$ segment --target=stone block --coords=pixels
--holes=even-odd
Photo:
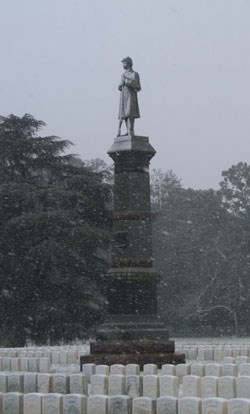
[[[50,372],[50,368],[51,362],[50,364],[50,359],[46,357],[41,357],[39,360],[39,372],[42,373],[48,373]]]
[[[154,399],[158,398],[159,396],[159,376],[157,375],[144,375],[143,378],[143,395],[144,397],[148,397]]]
[[[108,395],[108,376],[99,374],[100,375],[92,375],[91,378],[91,395]]]
[[[201,408],[202,401],[200,398],[196,397],[186,397],[179,399],[178,410],[178,414],[203,414],[201,410]]]
[[[159,377],[160,387],[160,392],[159,392],[161,397],[163,396],[167,396],[178,397],[179,393],[179,381],[177,376],[165,375],[163,375]]]
[[[156,364],[145,364],[143,367],[143,375],[157,375],[158,373],[158,369]]]
[[[127,364],[125,368],[125,374],[128,375],[140,375],[140,366],[137,364]]]
[[[68,394],[63,396],[63,414],[87,414],[87,396],[82,395],[78,394]]]
[[[134,398],[142,396],[142,376],[136,375],[127,375],[126,378],[126,394],[131,397]]]
[[[8,376],[8,392],[16,393],[15,392],[23,393],[23,385],[24,375],[21,373],[10,373]]]
[[[86,377],[88,381],[89,384],[91,381],[91,376],[96,374],[96,364],[89,363],[87,364],[83,364],[82,367],[82,371],[83,373]]]
[[[157,400],[157,414],[178,414],[178,398],[166,396],[162,397],[159,397]]]
[[[247,400],[250,396],[250,376],[241,376],[236,378],[236,392],[237,398],[247,398]]]
[[[222,374],[222,365],[220,364],[214,363],[210,363],[205,365],[205,375],[208,376],[213,376],[220,377]]]
[[[11,358],[11,371],[14,372],[19,372],[20,370],[20,358],[14,357],[16,358]]]
[[[28,371],[31,372],[37,372],[35,373],[39,372],[39,358],[29,358],[28,361]]]
[[[227,414],[227,400],[220,398],[209,398],[202,400],[202,414]]]
[[[109,395],[124,395],[126,390],[126,377],[123,375],[110,375],[109,378]]]
[[[42,400],[43,394],[39,393],[27,393],[29,394],[24,394],[23,402],[24,410],[24,414],[42,414]]]
[[[235,377],[227,376],[223,376],[218,379],[218,396],[221,398],[227,399],[231,399],[236,397],[236,379]]]
[[[38,374],[36,373],[24,373],[23,382],[23,393],[25,394],[29,393],[33,393],[37,392],[37,380]]]
[[[205,365],[196,363],[191,365],[191,375],[200,376],[200,377],[205,376]]]
[[[50,374],[45,374],[39,373],[37,377],[37,389],[38,393],[41,393],[46,394],[52,392],[52,375]]]
[[[6,393],[8,390],[8,374],[3,372],[0,372],[0,393]]]
[[[126,370],[124,365],[120,364],[114,364],[110,366],[110,375],[126,375]]]
[[[110,369],[108,365],[96,365],[96,374],[99,375],[99,374],[102,375],[109,375],[110,371]]]
[[[23,394],[18,392],[11,392],[3,394],[3,413],[6,414],[27,414],[23,412]]]
[[[213,398],[218,396],[218,377],[210,376],[206,376],[201,378],[201,396],[203,399],[206,398]]]
[[[132,413],[135,414],[156,414],[156,400],[154,400],[148,397],[138,397],[133,399],[132,408]]]
[[[201,377],[192,375],[188,375],[183,377],[183,397],[201,397]]]
[[[132,398],[128,396],[123,395],[120,395],[116,396],[111,396],[109,399],[109,414],[132,414]]]
[[[222,376],[233,376],[237,377],[238,373],[238,369],[236,364],[223,364],[222,367]]]
[[[228,414],[250,414],[250,400],[248,399],[235,398],[228,401]]]
[[[67,394],[70,392],[69,387],[69,376],[66,374],[59,373],[55,373],[52,377],[52,392],[55,393]]]
[[[162,366],[161,375],[167,375],[176,376],[176,366],[172,364],[165,364],[163,365]]]
[[[108,414],[108,405],[109,397],[107,396],[101,395],[94,395],[96,396],[92,396],[88,397],[87,412],[89,414]]]
[[[81,374],[71,374],[70,377],[70,393],[88,395],[88,383],[87,378],[85,375]]]
[[[58,393],[51,393],[49,394],[44,394],[42,400],[42,414],[63,414],[63,395]]]

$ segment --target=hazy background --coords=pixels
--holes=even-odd
[[[42,134],[55,134],[63,138],[71,139],[75,144],[72,152],[78,153],[84,159],[101,158],[110,163],[106,154],[116,134],[119,94],[117,87],[122,72],[121,59],[129,54],[134,59],[134,69],[140,73],[142,89],[139,95],[141,119],[136,122],[135,130],[138,135],[148,135],[157,152],[152,164],[153,168],[173,169],[185,187],[202,188],[217,187],[220,180],[221,171],[240,161],[250,161],[250,0],[0,0],[0,114],[5,116],[11,113],[21,116],[27,112],[46,122],[47,127]]]

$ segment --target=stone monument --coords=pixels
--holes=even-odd
[[[115,170],[114,183],[114,196],[112,258],[109,271],[103,277],[108,303],[108,314],[105,320],[96,333],[96,341],[90,344],[90,355],[81,357],[81,364],[89,362],[108,365],[118,363],[122,364],[135,363],[141,365],[148,363],[160,365],[168,363],[175,364],[185,362],[185,355],[174,353],[174,341],[169,341],[169,335],[167,330],[157,314],[157,284],[160,276],[154,271],[153,266],[151,215],[149,171],[150,161],[156,152],[150,143],[148,137],[135,135],[134,128],[134,119],[140,117],[137,95],[141,88],[139,74],[132,69],[132,59],[128,57],[122,60],[124,71],[119,88],[120,92],[119,125],[118,134],[108,152],[114,163]],[[126,134],[121,136],[121,127],[124,120],[126,125]]]

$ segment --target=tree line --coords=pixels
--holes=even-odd
[[[94,334],[96,326],[101,322],[106,309],[106,299],[101,276],[108,269],[109,261],[112,219],[112,170],[101,160],[84,161],[69,152],[72,142],[53,136],[42,137],[39,132],[46,124],[27,114],[20,118],[14,115],[0,118],[0,346],[22,346],[29,342],[38,344],[68,342],[77,339],[85,339]],[[151,189],[153,220],[153,236],[155,267],[162,277],[159,288],[159,312],[174,335],[196,335],[249,334],[248,321],[250,310],[250,165],[241,162],[223,172],[219,190],[202,190],[184,189],[179,178],[171,171],[152,170],[151,175]]]

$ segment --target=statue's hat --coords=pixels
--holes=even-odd
[[[126,62],[125,61],[129,63],[131,66],[132,67],[133,66],[133,62],[131,57],[128,56],[124,58],[123,57],[122,62]]]

